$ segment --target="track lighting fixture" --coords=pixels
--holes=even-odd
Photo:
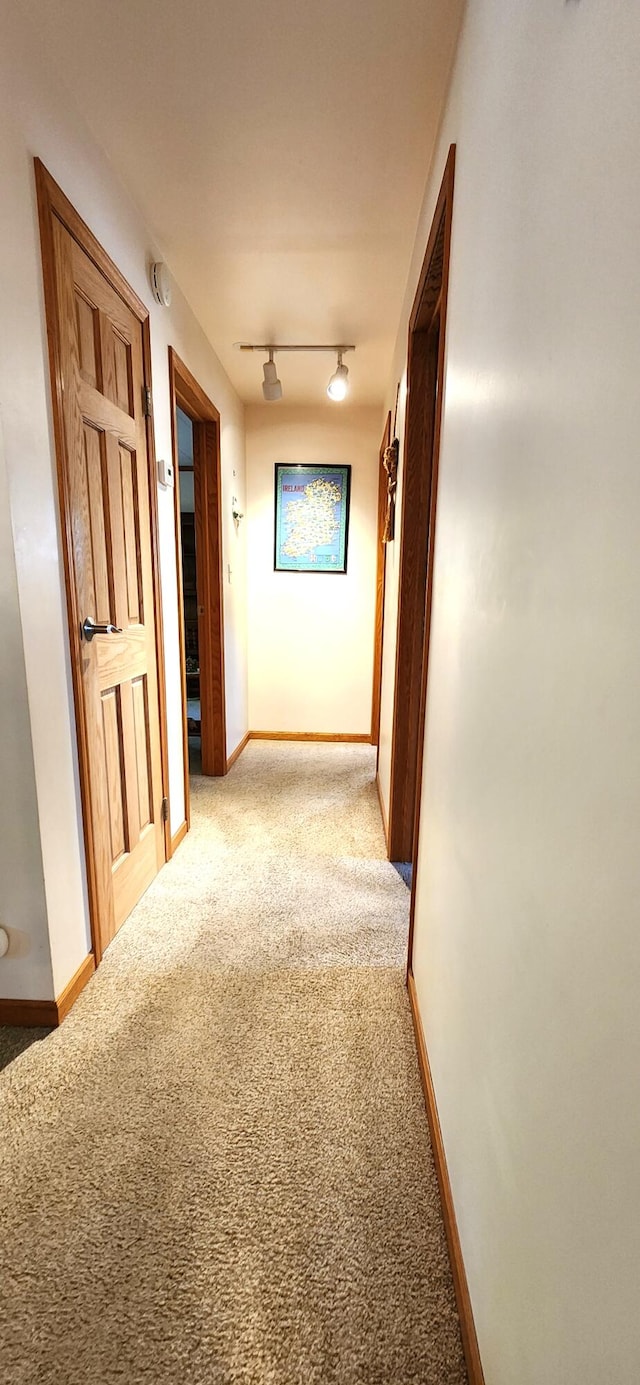
[[[348,379],[348,368],[342,363],[342,351],[338,351],[337,356],[337,369],[331,377],[327,389],[327,393],[330,398],[335,401],[341,401],[345,398],[349,388]]]
[[[234,344],[242,351],[268,352],[268,358],[263,367],[264,378],[262,388],[265,401],[272,402],[281,399],[283,391],[274,360],[274,353],[279,352],[328,352],[337,354],[337,367],[327,386],[327,394],[334,401],[345,399],[349,389],[348,370],[342,359],[344,353],[356,350],[354,345],[333,344],[329,345],[303,344],[260,344],[239,342]]]
[[[263,372],[264,378],[262,388],[265,400],[271,402],[276,401],[282,398],[282,385],[277,374],[277,369],[273,357],[273,349],[269,348],[269,358],[263,367]]]

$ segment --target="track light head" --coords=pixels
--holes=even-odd
[[[342,401],[346,397],[349,387],[347,366],[343,364],[342,357],[342,353],[338,352],[336,372],[331,376],[327,389],[327,393],[330,398],[335,401]]]
[[[282,385],[277,374],[277,369],[273,357],[273,350],[269,350],[269,357],[268,361],[264,363],[263,370],[264,379],[262,387],[264,399],[269,402],[273,402],[282,398]]]

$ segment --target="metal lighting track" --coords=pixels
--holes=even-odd
[[[300,344],[285,344],[269,343],[263,344],[236,342],[234,346],[243,351],[276,352],[313,352],[338,353],[343,354],[351,351],[355,351],[356,347],[352,344],[322,344],[318,345]]]

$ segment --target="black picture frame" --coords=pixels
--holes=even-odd
[[[331,575],[346,575],[347,565],[351,488],[351,465],[315,463],[317,464],[276,463],[274,475],[274,571]],[[296,519],[287,514],[296,505]],[[306,548],[302,546],[308,535],[310,542]]]

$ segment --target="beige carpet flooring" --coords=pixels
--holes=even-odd
[[[466,1376],[403,976],[409,894],[385,856],[370,747],[251,742],[225,781],[193,780],[193,831],[133,913],[63,1026],[19,1056],[0,1075],[0,1380],[7,1385],[330,1385],[462,1385]]]

